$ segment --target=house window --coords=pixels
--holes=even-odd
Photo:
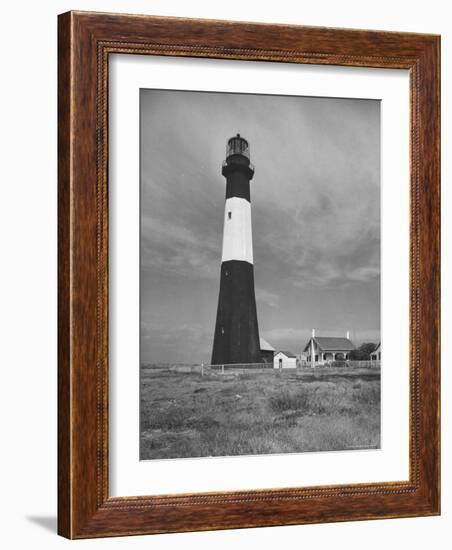
[[[232,217],[232,213],[230,210],[228,213],[228,219],[231,219]]]

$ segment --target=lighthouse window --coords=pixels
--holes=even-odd
[[[228,219],[231,219],[232,217],[232,213],[230,210],[228,213]]]
[[[224,329],[222,326],[221,330],[221,334],[224,334]]]

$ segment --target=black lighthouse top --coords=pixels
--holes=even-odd
[[[249,151],[249,144],[247,140],[242,137],[237,132],[236,136],[229,139],[227,144],[226,151],[226,159],[231,156],[236,154],[245,156],[249,159],[250,158]]]
[[[238,133],[236,136],[230,138],[227,143],[226,150],[226,159],[223,163],[222,168],[222,174],[228,179],[233,173],[240,172],[245,178],[248,183],[253,178],[254,172],[254,167],[250,160],[249,142]]]

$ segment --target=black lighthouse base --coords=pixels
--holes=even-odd
[[[261,355],[254,286],[254,274],[253,265],[245,261],[231,260],[222,263],[221,270],[220,289],[211,364],[261,363]]]

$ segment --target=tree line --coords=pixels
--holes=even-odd
[[[349,360],[363,361],[371,359],[371,355],[375,350],[377,348],[377,344],[369,342],[362,344],[357,348],[349,353]]]

